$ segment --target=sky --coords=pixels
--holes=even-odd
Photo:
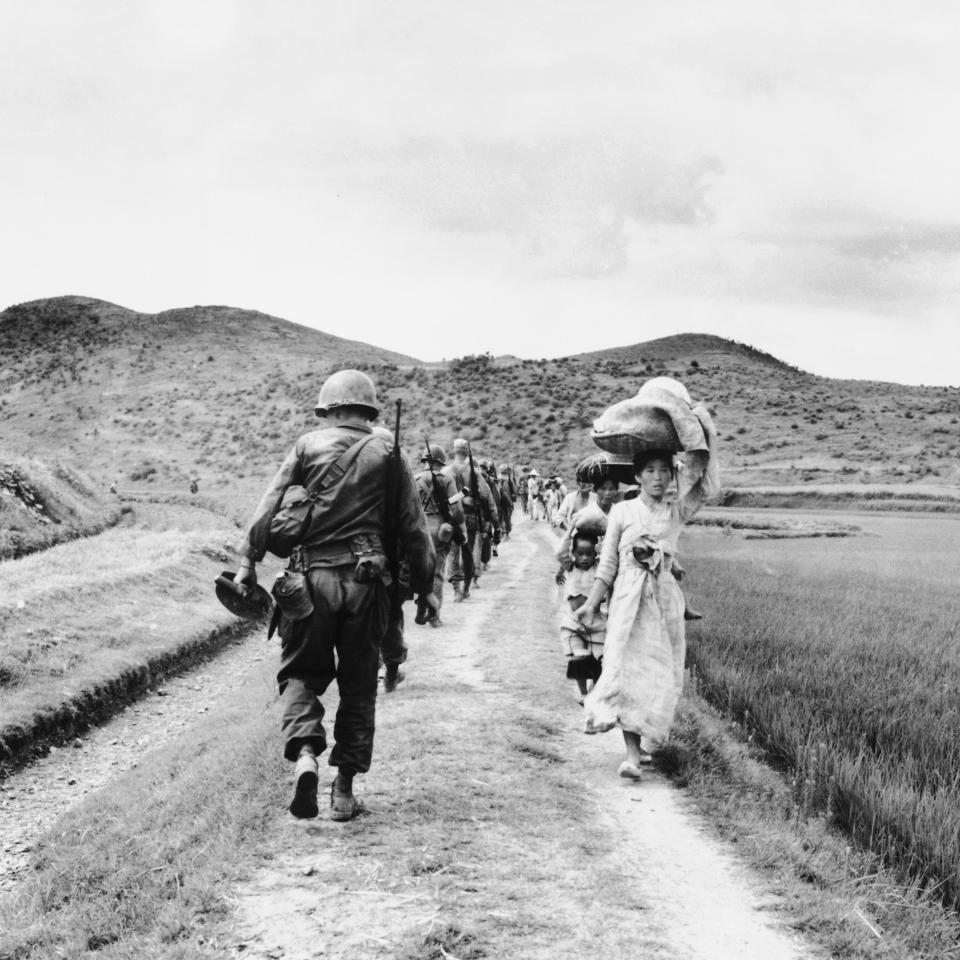
[[[624,345],[682,332],[711,333],[748,343],[818,375],[960,385],[960,130],[953,101],[960,86],[960,4],[944,2],[711,0],[565,0],[405,1],[239,0],[0,0],[0,306],[66,293],[96,297],[148,313],[201,303],[250,308],[428,360],[485,352],[540,358]]]

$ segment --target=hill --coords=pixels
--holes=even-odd
[[[14,453],[34,451],[70,458],[105,483],[114,478],[125,488],[186,492],[189,477],[200,477],[201,493],[250,495],[268,477],[298,434],[317,425],[312,412],[318,386],[329,372],[346,364],[367,370],[376,382],[388,422],[394,399],[404,400],[404,439],[409,453],[418,457],[422,436],[447,445],[458,434],[475,440],[478,452],[570,476],[572,463],[594,449],[588,435],[593,420],[604,407],[635,392],[649,376],[669,374],[683,380],[694,397],[708,402],[721,429],[725,483],[743,485],[852,483],[954,485],[960,480],[960,389],[816,378],[749,346],[709,335],[687,334],[551,360],[496,358],[486,354],[429,364],[362,343],[345,340],[258,313],[222,307],[198,307],[149,315],[87,298],[69,297],[18,305],[0,313],[0,416],[5,446]]]

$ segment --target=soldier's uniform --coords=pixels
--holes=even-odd
[[[388,626],[389,602],[385,539],[387,528],[385,491],[391,443],[358,414],[357,421],[339,421],[301,436],[282,464],[256,510],[248,531],[245,553],[248,564],[264,557],[270,524],[291,484],[315,491],[323,480],[308,530],[298,550],[298,566],[306,575],[314,612],[300,621],[280,617],[281,661],[278,680],[282,701],[283,753],[288,760],[295,761],[310,747],[316,756],[325,749],[324,710],[319,698],[336,678],[340,697],[334,727],[335,744],[328,760],[346,779],[352,817],[355,805],[349,787],[354,772],[368,771],[372,754],[380,647]],[[426,594],[432,589],[436,557],[408,462],[403,457],[396,525],[415,592]],[[370,378],[356,371],[343,371],[330,377],[321,392],[316,413],[321,416],[339,406],[377,416],[376,395]],[[316,764],[311,778],[297,766],[298,793],[290,810],[298,816],[316,816]],[[304,778],[313,789],[313,805],[297,804]],[[359,441],[365,442],[352,457],[338,458]]]
[[[443,469],[443,474],[453,480],[458,490],[464,493],[463,507],[466,520],[468,543],[474,564],[473,577],[475,582],[480,570],[482,538],[479,536],[482,512],[493,518],[498,525],[496,506],[479,466],[474,466],[480,504],[474,503],[471,495],[471,470],[468,458],[469,446],[466,440],[458,439],[453,444],[454,460]],[[449,580],[454,586],[458,599],[468,597],[471,584],[461,558],[461,551],[451,551],[449,555]]]
[[[425,455],[421,460],[425,467],[415,475],[415,481],[427,523],[427,527],[433,540],[437,556],[436,572],[434,577],[433,592],[442,607],[442,594],[447,558],[451,551],[460,552],[460,546],[456,541],[451,524],[446,523],[437,502],[438,495],[444,497],[447,501],[450,519],[460,530],[460,536],[466,538],[466,521],[461,503],[463,496],[453,478],[443,473],[442,469],[446,463],[446,452],[437,445],[431,445],[429,461]],[[436,618],[432,623],[439,623]]]

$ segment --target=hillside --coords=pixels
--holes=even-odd
[[[116,523],[120,517],[120,506],[115,496],[102,496],[90,480],[64,464],[22,459],[10,461],[0,456],[0,559],[22,556],[72,539],[98,532]]]
[[[388,421],[394,399],[404,400],[404,442],[416,457],[422,435],[446,445],[460,433],[475,441],[478,452],[570,475],[572,462],[593,449],[588,430],[602,408],[635,392],[646,378],[660,374],[675,375],[714,410],[724,444],[725,483],[741,485],[852,483],[954,485],[960,480],[960,389],[825,379],[805,373],[753,348],[714,336],[689,334],[553,360],[468,356],[445,364],[429,363],[332,336],[262,314],[223,307],[200,307],[147,315],[87,298],[69,297],[18,305],[0,313],[0,418],[5,448],[13,454],[54,453],[79,463],[104,484],[116,479],[122,487],[185,492],[190,476],[200,477],[201,493],[254,491],[270,474],[297,434],[317,424],[312,412],[318,387],[329,371],[348,364],[366,369],[377,383]]]

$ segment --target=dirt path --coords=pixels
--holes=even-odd
[[[175,740],[190,724],[199,723],[237,688],[239,679],[254,669],[273,670],[275,650],[259,632],[229,644],[215,659],[167,680],[159,687],[102,726],[89,730],[69,746],[51,749],[48,755],[0,782],[0,891],[11,888],[26,865],[37,838],[52,826],[57,818],[88,795],[105,787],[116,776],[147,761],[149,752]]]
[[[305,824],[288,819],[275,830],[276,855],[236,891],[236,955],[247,957],[403,957],[467,958],[496,955],[452,935],[450,918],[463,914],[467,900],[491,888],[496,909],[487,911],[486,922],[503,930],[498,956],[579,958],[595,948],[611,960],[637,956],[675,960],[800,960],[818,955],[775,922],[776,905],[698,820],[683,796],[655,772],[636,785],[615,776],[623,745],[618,733],[585,738],[572,683],[563,680],[555,625],[556,609],[550,571],[554,536],[543,523],[522,522],[469,603],[446,607],[444,631],[407,631],[411,645],[410,680],[378,706],[378,750],[385,771],[360,788],[372,814],[345,827],[320,820]],[[503,771],[494,764],[484,767],[482,750],[468,758],[453,753],[465,797],[472,798],[470,836],[450,845],[443,836],[428,835],[421,850],[402,817],[403,804],[416,803],[406,770],[417,771],[416,761],[396,758],[403,746],[402,725],[415,716],[424,728],[417,733],[439,747],[444,719],[410,706],[417,685],[462,689],[462,723],[474,725],[478,700],[501,741],[510,742],[522,725],[541,730],[541,746],[524,740],[518,749],[570,770],[591,813],[586,832],[563,822],[561,794],[556,795],[557,810],[543,808],[542,818],[579,837],[590,863],[579,880],[563,845],[553,862],[542,863],[543,837],[524,845],[494,838],[499,824],[516,822],[520,812],[497,786]],[[511,873],[521,875],[533,859],[544,882],[563,874],[574,898],[542,903],[533,884],[523,885],[530,902],[521,906],[508,884]],[[536,687],[514,676],[514,668],[548,670]],[[481,843],[502,844],[496,857],[482,862],[477,852]],[[545,706],[548,717],[556,705],[560,714],[552,726],[531,713]],[[588,889],[595,878],[607,878],[614,891]],[[566,919],[578,935],[564,938],[558,929]],[[464,829],[451,821],[449,835],[459,837]],[[603,896],[624,907],[611,913]],[[552,701],[532,703],[549,689]],[[400,812],[392,834],[393,806]]]

